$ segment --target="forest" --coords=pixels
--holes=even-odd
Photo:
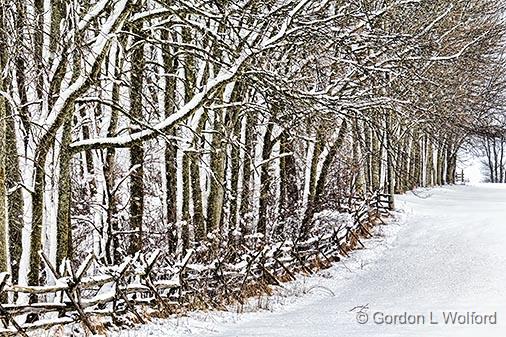
[[[491,181],[505,181],[503,115],[506,61],[504,50],[506,21],[504,1],[476,0],[210,0],[83,0],[0,0],[0,271],[7,272],[12,285],[37,287],[55,283],[56,275],[48,270],[48,265],[80,264],[91,252],[101,266],[117,266],[129,256],[159,250],[168,264],[181,260],[192,250],[195,260],[205,264],[221,256],[236,262],[242,253],[281,242],[306,242],[323,231],[321,217],[330,212],[342,212],[344,204],[385,195],[389,209],[395,209],[394,195],[413,189],[454,183],[459,150],[471,140],[496,156],[496,164],[490,162]],[[7,302],[16,302],[11,293]]]

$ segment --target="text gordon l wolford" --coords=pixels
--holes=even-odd
[[[372,322],[376,324],[393,325],[422,325],[427,324],[436,325],[440,324],[447,325],[497,325],[497,312],[489,313],[481,313],[472,311],[464,312],[452,311],[432,312],[421,314],[420,313],[416,314],[406,312],[394,314],[381,312],[377,311],[372,314]]]

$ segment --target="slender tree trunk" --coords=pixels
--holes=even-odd
[[[421,167],[421,150],[420,145],[419,134],[417,130],[413,130],[412,140],[411,147],[411,153],[409,171],[410,180],[409,183],[409,189],[413,189],[420,185]]]
[[[354,167],[356,177],[355,180],[355,192],[359,195],[364,195],[366,191],[366,182],[363,171],[362,145],[361,137],[362,133],[357,115],[353,119],[352,130],[353,140],[352,151]]]
[[[62,137],[60,148],[60,154],[58,188],[58,203],[56,232],[56,266],[59,267],[64,258],[71,258],[72,250],[71,215],[72,192],[71,187],[71,165],[72,155],[70,147],[72,140],[72,117],[75,113],[74,100],[73,100],[66,113],[68,117],[63,126]],[[78,77],[81,69],[80,62],[81,60],[79,56],[74,56],[72,80],[75,81]],[[61,13],[54,20],[61,20]],[[60,7],[58,10],[62,10]]]
[[[371,182],[373,191],[377,191],[380,189],[381,179],[381,173],[382,175],[381,169],[382,165],[381,164],[383,154],[382,153],[382,148],[380,142],[379,135],[375,132],[372,133],[371,146]]]
[[[232,144],[230,163],[231,177],[231,192],[230,209],[229,232],[229,242],[235,245],[236,241],[235,235],[237,227],[237,220],[238,210],[240,206],[239,190],[240,184],[240,171],[241,167],[240,154],[240,147],[236,144]],[[241,133],[241,129],[242,123],[240,119],[236,119],[233,125],[233,135],[235,139],[240,139]]]
[[[64,258],[68,258],[71,256],[72,248],[71,223],[71,163],[72,155],[70,151],[69,146],[72,140],[72,124],[70,120],[64,124],[60,154],[60,164],[58,198],[57,232],[56,265],[59,267]]]
[[[6,110],[6,102],[4,97],[0,94],[0,272],[8,272],[8,260],[7,262],[8,252],[7,227],[8,225],[7,202],[6,179],[5,173],[7,148],[6,143],[6,121],[7,117]],[[0,58],[0,70],[2,73],[5,66],[5,60],[3,56],[5,46],[1,37],[0,38]],[[3,6],[0,6],[0,33],[4,32],[3,23]],[[5,89],[2,76],[0,76],[0,91],[4,91]]]
[[[488,167],[489,173],[489,178],[491,183],[494,183],[493,167],[492,160],[490,145],[490,139],[487,135],[487,137],[485,137],[485,144],[484,146],[486,154]]]
[[[324,144],[324,138],[322,130],[317,130],[313,153],[311,159],[310,171],[309,180],[309,192],[307,197],[307,201],[306,208],[302,225],[302,229],[306,228],[312,219],[308,216],[314,214],[313,208],[314,206],[313,200],[316,193],[317,173],[319,157],[323,150]]]
[[[169,227],[167,240],[169,244],[169,250],[175,253],[177,244],[177,236],[175,233],[174,227],[177,221],[177,147],[174,140],[167,140],[165,144],[164,154],[165,176],[165,182],[166,220]],[[175,108],[176,86],[176,76],[165,76],[164,114],[164,117],[167,118],[174,113]],[[164,70],[166,74],[171,75],[175,74],[177,67],[177,58],[172,55],[169,45],[163,45],[163,56]],[[171,37],[167,30],[163,30],[161,35],[163,40],[169,41]],[[175,136],[176,132],[174,128],[169,132],[169,136]]]
[[[410,139],[406,134],[401,141],[401,147],[400,152],[398,155],[399,159],[396,165],[399,169],[396,172],[396,177],[397,177],[396,181],[397,185],[396,192],[399,193],[405,193],[409,189],[408,186],[410,177],[409,174],[409,164],[410,152],[409,154],[410,146]]]
[[[21,187],[21,175],[19,164],[14,116],[11,108],[4,97],[0,94],[0,271],[7,271],[8,262],[10,262],[11,280],[14,284],[18,281],[19,269],[19,264],[22,252],[22,247],[21,243],[23,223],[23,208],[24,202]],[[10,91],[6,84],[10,82],[10,76],[4,76],[5,70],[8,60],[6,40],[7,40],[6,32],[4,28],[4,7],[0,5],[0,74],[0,92],[5,91]],[[20,109],[21,117],[26,110]],[[10,261],[6,261],[9,255]],[[7,194],[8,189],[10,191],[8,196]],[[26,96],[20,98],[23,100]]]
[[[27,156],[29,139],[31,132],[31,126],[29,112],[27,102],[28,102],[26,78],[26,66],[24,56],[17,56],[15,60],[16,67],[15,68],[15,74],[18,87],[18,91],[21,107],[19,110],[20,117],[23,127],[24,155]],[[27,34],[25,33],[26,19],[26,5],[24,1],[18,0],[16,3],[16,9],[17,19],[15,22],[16,32],[20,38],[26,38]]]
[[[211,154],[211,171],[214,175],[211,179],[210,190],[208,198],[207,211],[207,219],[208,231],[219,233],[221,229],[221,225],[224,193],[223,185],[224,181],[225,155],[225,151],[219,133],[213,135],[212,146],[213,151]],[[221,112],[215,112],[214,131],[218,133],[221,128]]]
[[[442,178],[443,162],[443,154],[442,156],[443,151],[443,147],[442,143],[439,143],[437,147],[436,167],[436,169],[435,184],[439,186],[443,184]]]
[[[262,159],[262,164],[260,170],[260,186],[259,207],[259,211],[257,227],[257,233],[263,234],[265,239],[267,235],[267,210],[270,197],[271,187],[271,177],[269,171],[270,164],[269,159],[270,158],[273,146],[272,139],[273,123],[269,122],[267,126],[265,134],[263,138]]]
[[[280,154],[290,154],[282,157],[279,162],[280,168],[280,220],[276,227],[275,235],[282,238],[288,221],[296,221],[295,217],[296,211],[300,205],[298,204],[299,188],[297,178],[297,168],[294,155],[293,139],[290,138],[288,132],[285,130],[280,138]]]
[[[16,130],[14,118],[8,116],[12,114],[6,104],[7,117],[6,122],[6,146],[7,154],[5,167],[8,174],[6,174],[6,187],[10,192],[8,196],[8,233],[10,253],[11,271],[11,282],[18,283],[19,267],[22,251],[22,230],[24,225],[23,220],[24,201],[23,197],[22,188],[20,184],[22,182],[16,138]]]
[[[192,192],[193,214],[192,222],[195,234],[195,240],[199,242],[204,240],[206,236],[206,232],[203,206],[202,201],[202,194],[200,176],[200,166],[202,162],[201,154],[200,152],[201,148],[199,145],[201,142],[199,135],[201,134],[206,121],[206,117],[202,117],[198,124],[197,130],[195,131],[196,135],[194,139],[194,144],[195,152],[189,154],[190,166],[190,175]]]
[[[499,182],[498,175],[498,159],[497,146],[496,137],[492,137],[492,143],[493,163],[493,171],[494,183],[498,183]]]
[[[240,158],[240,146],[234,142],[228,146],[231,146],[229,162],[230,178],[231,179],[229,196],[230,196],[229,205],[230,203],[230,214],[228,222],[229,224],[229,233],[228,238],[230,243],[234,244],[236,243],[237,221],[240,197],[239,198],[240,176],[241,163]],[[243,126],[242,119],[239,115],[241,109],[237,108],[229,108],[229,119],[226,126],[232,131],[232,137],[236,142],[240,142],[242,126]],[[240,101],[246,93],[243,87],[242,83],[237,83],[231,96],[231,102]]]
[[[448,142],[446,150],[446,183],[448,184],[452,184],[455,182],[456,162],[456,154],[454,150],[452,142]]]
[[[504,138],[502,135],[500,138],[500,156],[499,160],[500,178],[500,183],[504,183],[504,144]]]
[[[371,128],[367,123],[363,123],[363,131],[364,139],[363,143],[364,159],[364,172],[365,184],[367,187],[367,192],[371,192],[375,189],[373,187],[372,168],[373,164],[372,163],[372,132]]]
[[[42,250],[42,228],[44,223],[43,219],[44,209],[44,195],[46,183],[46,158],[54,143],[56,130],[53,129],[48,131],[41,139],[35,151],[35,166],[34,189],[32,196],[32,228],[30,240],[30,269],[28,275],[28,279],[29,285],[39,285],[40,281],[39,276],[39,272],[41,269],[41,258],[38,252]],[[32,296],[32,301],[36,298]]]
[[[111,265],[117,263],[121,260],[120,247],[118,235],[119,228],[118,209],[118,197],[115,189],[116,181],[116,150],[112,148],[105,149],[105,164],[103,169],[105,181],[105,189],[107,196],[106,232],[106,241],[104,246],[106,263]],[[116,47],[114,61],[113,77],[117,80],[112,83],[111,100],[113,104],[107,132],[108,138],[116,135],[119,120],[120,110],[116,107],[120,106],[120,87],[118,83],[121,76],[121,72],[123,67],[123,59],[121,58],[120,45],[124,45],[124,41],[120,41]]]
[[[391,113],[387,111],[385,114],[385,133],[386,137],[385,142],[387,158],[387,183],[389,198],[389,209],[395,209],[394,197],[395,191],[395,178],[394,171],[395,173],[394,161],[392,153],[393,151],[391,141]]]
[[[427,146],[426,144],[426,158],[427,156],[426,163],[426,182],[425,186],[433,186],[434,184],[434,155],[433,157],[434,151],[432,141],[428,136],[426,139]]]
[[[238,221],[241,234],[241,241],[244,236],[249,234],[248,224],[246,220],[248,212],[251,212],[251,195],[252,191],[251,186],[251,182],[253,166],[253,153],[254,149],[253,140],[254,135],[253,128],[254,130],[253,116],[247,114],[245,125],[245,140],[244,149],[245,153],[243,173],[243,179],[241,193],[241,201]]]
[[[134,144],[130,149],[130,167],[134,168],[130,178],[130,227],[132,234],[130,238],[128,253],[132,254],[143,249],[143,225],[144,203],[144,149],[143,144],[139,142]],[[131,75],[130,102],[130,114],[133,118],[142,119],[142,106],[143,102],[142,97],[144,82],[144,45],[142,35],[142,21],[139,23],[135,23],[132,28],[132,33],[134,36],[132,44],[135,48],[132,54],[131,63],[132,70]],[[139,127],[136,124],[135,128]]]
[[[190,217],[190,210],[189,206],[190,202],[190,158],[188,153],[183,152],[182,165],[182,174],[183,178],[182,182],[183,188],[182,195],[182,215],[181,234],[183,253],[187,251],[190,247],[190,233],[189,229]]]
[[[44,15],[45,11],[44,6],[44,0],[34,0],[34,10],[37,21],[37,26],[34,30],[34,50],[36,73],[36,89],[37,95],[40,99],[42,97],[44,88],[44,77],[43,54],[44,26]]]

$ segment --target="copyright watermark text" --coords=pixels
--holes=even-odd
[[[486,313],[473,311],[443,311],[437,312],[433,311],[422,313],[399,312],[397,313],[378,311],[370,311],[368,305],[363,306],[357,306],[349,311],[355,312],[356,321],[360,324],[393,325],[497,325],[497,312]]]

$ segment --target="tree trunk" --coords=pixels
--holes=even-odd
[[[133,170],[130,179],[130,229],[132,232],[128,253],[133,254],[143,249],[143,225],[144,203],[144,151],[143,144],[140,142],[134,144],[130,149],[130,166]],[[144,45],[142,36],[142,21],[135,23],[132,28],[133,39],[132,44],[135,48],[132,54],[131,63],[132,70],[131,75],[130,102],[130,114],[133,118],[142,119],[142,97],[144,82]],[[138,126],[135,124],[134,132]]]
[[[366,182],[366,178],[364,174],[364,169],[362,135],[362,131],[359,120],[356,114],[353,119],[352,130],[354,131],[352,132],[353,138],[352,151],[355,174],[355,181],[354,190],[357,194],[362,196],[366,193],[367,189]]]
[[[260,187],[259,206],[259,210],[257,228],[257,233],[263,234],[265,239],[267,235],[267,213],[268,203],[270,198],[271,186],[271,177],[269,171],[270,164],[269,159],[270,158],[273,146],[272,139],[273,123],[268,122],[265,134],[263,138],[262,159],[262,164],[260,170]]]
[[[385,114],[385,132],[386,138],[385,142],[387,158],[387,186],[388,190],[387,191],[389,195],[389,209],[394,211],[395,207],[394,199],[395,191],[395,177],[394,173],[395,171],[393,155],[392,156],[393,151],[391,141],[391,132],[392,134],[391,125],[391,113],[387,111]]]
[[[432,141],[430,137],[426,137],[426,168],[425,167],[426,172],[426,176],[425,186],[429,186],[429,187],[434,185],[434,155],[433,157],[434,151]]]
[[[221,111],[216,111],[213,130],[218,133],[213,134],[212,147],[213,151],[211,154],[211,159],[210,168],[213,175],[211,178],[210,190],[208,198],[207,211],[207,227],[209,232],[219,233],[221,228],[221,222],[223,203],[224,191],[223,186],[224,180],[225,154],[224,147],[221,141],[220,133],[219,131],[221,127]]]
[[[105,182],[105,189],[107,196],[107,211],[105,227],[106,239],[104,250],[106,263],[110,265],[117,263],[121,260],[121,255],[119,249],[119,242],[118,233],[119,229],[118,208],[118,197],[115,189],[116,183],[116,150],[113,148],[107,148],[105,151],[105,163],[103,171]],[[120,87],[118,83],[120,79],[123,66],[123,60],[120,56],[120,44],[123,45],[125,41],[120,41],[116,47],[114,62],[113,78],[117,80],[112,84],[111,97],[111,101],[114,105],[111,108],[111,116],[109,122],[107,133],[108,137],[112,137],[116,135],[118,125],[119,121],[120,111],[116,106],[120,106]]]
[[[367,188],[367,192],[371,192],[375,189],[373,188],[372,167],[372,131],[370,127],[367,123],[363,123],[363,133],[364,137],[363,142],[364,161],[363,162],[364,168],[364,172],[365,184]]]
[[[376,132],[372,132],[371,143],[371,183],[373,191],[378,191],[381,186],[381,170],[382,164],[381,166],[382,156],[382,148],[380,142],[379,136]]]
[[[189,153],[190,167],[190,182],[192,190],[193,215],[192,222],[194,229],[196,241],[202,241],[205,239],[206,235],[205,221],[203,212],[202,195],[200,175],[200,166],[202,162],[201,152],[201,140],[199,136],[202,133],[206,120],[205,116],[201,116],[195,134],[193,143],[195,152]]]
[[[0,94],[0,271],[8,272],[8,264],[7,257],[10,256],[10,261],[11,281],[14,283],[18,281],[19,269],[19,264],[22,252],[22,247],[21,243],[23,223],[23,206],[24,202],[21,187],[21,175],[19,164],[16,136],[15,123],[11,108],[4,97]],[[10,76],[3,75],[7,66],[8,58],[5,32],[4,27],[4,7],[0,5],[0,74],[0,92],[5,91],[9,91],[6,84],[10,82]],[[26,110],[20,109],[21,117]],[[25,99],[26,95],[20,98]],[[9,195],[6,194],[9,189]]]
[[[11,267],[11,280],[14,284],[18,283],[19,267],[22,251],[22,230],[24,225],[23,218],[24,202],[22,188],[20,184],[22,182],[16,138],[16,131],[14,118],[10,117],[11,112],[6,104],[7,119],[6,120],[6,145],[7,155],[5,165],[6,170],[9,174],[6,175],[6,189],[11,191],[8,196],[8,228],[9,248]]]
[[[420,185],[421,161],[419,133],[415,130],[413,130],[412,138],[411,151],[410,163],[409,168],[409,189],[413,189]]]
[[[72,140],[72,117],[75,113],[74,100],[72,100],[72,104],[68,107],[69,111],[65,113],[68,117],[63,126],[62,140],[60,146],[60,155],[58,187],[58,201],[57,220],[56,260],[56,266],[59,267],[64,258],[71,258],[72,249],[71,216],[72,189],[71,191],[71,165],[72,155],[70,147]],[[74,55],[72,80],[75,81],[79,75],[81,68],[80,64],[81,58]],[[61,20],[61,14],[55,20]]]
[[[253,116],[247,114],[245,125],[245,133],[244,137],[245,141],[244,148],[244,163],[241,193],[241,201],[238,221],[241,234],[240,241],[244,236],[249,234],[248,224],[246,220],[248,212],[251,212],[251,195],[252,191],[251,186],[251,181],[253,169],[253,158],[254,144],[253,146],[254,129]]]
[[[324,145],[323,132],[322,130],[317,130],[313,153],[311,159],[309,179],[309,192],[307,196],[307,200],[305,212],[302,224],[302,233],[304,233],[305,229],[312,219],[308,216],[314,214],[314,211],[311,209],[314,207],[313,200],[316,193],[317,173],[318,163],[320,154],[323,150]]]
[[[499,183],[504,183],[504,150],[505,140],[503,136],[501,136],[500,139],[500,150],[499,165],[500,173],[499,171],[500,179]]]
[[[182,215],[181,234],[183,254],[190,248],[190,234],[189,230],[190,214],[190,210],[189,206],[190,202],[190,158],[188,153],[183,152],[182,165],[182,184],[183,188],[182,195]]]
[[[280,220],[277,224],[275,231],[276,237],[280,238],[284,236],[286,222],[297,220],[294,217],[299,206],[298,200],[299,190],[297,179],[297,169],[294,157],[293,139],[290,138],[288,133],[285,129],[280,138],[280,154],[290,154],[280,158],[279,164],[280,166]]]
[[[169,225],[167,239],[170,252],[175,252],[177,244],[177,236],[175,233],[174,227],[177,221],[177,147],[174,140],[167,140],[165,143],[164,155],[165,187],[165,194],[166,212],[165,216],[168,227]],[[165,78],[164,113],[164,118],[167,118],[174,113],[175,107],[176,85],[176,76],[166,76]],[[177,58],[172,55],[169,45],[164,45],[162,53],[165,74],[174,74],[177,68]],[[161,34],[163,40],[169,40],[171,36],[168,30],[163,30]],[[169,132],[169,136],[176,136],[175,128]]]
[[[70,151],[69,146],[72,140],[72,124],[70,120],[64,124],[60,154],[60,164],[58,198],[57,229],[56,265],[58,267],[59,267],[64,258],[70,258],[72,249],[71,224],[71,163],[72,155]]]
[[[8,272],[8,263],[7,259],[8,253],[7,227],[8,223],[7,205],[6,178],[5,173],[7,148],[6,143],[6,120],[7,116],[6,111],[6,101],[2,94],[0,97],[0,272]],[[3,70],[5,65],[3,56],[5,48],[2,37],[0,39],[0,51],[3,55],[0,55],[0,70]],[[3,32],[3,6],[0,6],[0,33]],[[3,76],[0,76],[0,91],[4,91]]]

